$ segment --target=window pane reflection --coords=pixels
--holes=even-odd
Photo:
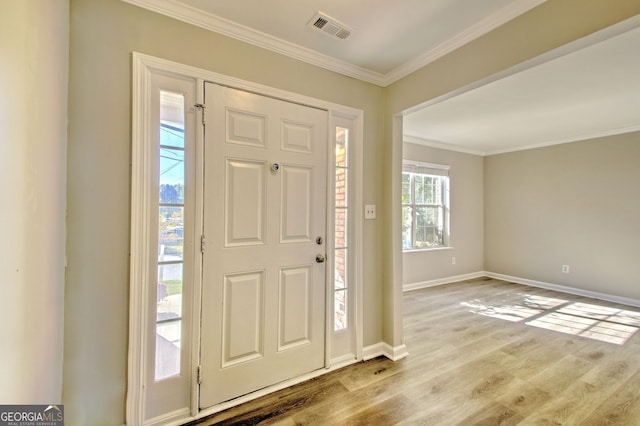
[[[174,321],[174,322],[159,324],[156,327],[156,339],[155,376],[156,380],[161,380],[176,375],[180,373],[180,359],[181,321]]]
[[[158,265],[157,302],[157,321],[181,317],[182,311],[183,277],[182,278],[183,268],[182,262],[175,264],[164,264]]]
[[[159,222],[158,251],[159,261],[174,261],[183,259],[184,241],[184,207],[173,207],[161,206],[159,209]]]
[[[335,278],[334,289],[343,289],[347,287],[347,271],[346,267],[347,263],[347,252],[346,248],[341,250],[335,250]]]
[[[336,127],[336,165],[342,167],[346,167],[348,160],[348,134],[349,130],[345,128]]]
[[[343,248],[347,247],[347,209],[336,209],[335,216],[335,248]]]
[[[336,207],[346,207],[347,205],[348,194],[347,193],[347,180],[348,178],[347,173],[347,169],[343,168],[337,168],[336,173],[335,203]]]
[[[341,290],[335,292],[334,307],[334,311],[335,315],[334,320],[334,330],[337,331],[347,328],[347,290]]]

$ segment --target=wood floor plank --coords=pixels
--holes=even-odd
[[[482,426],[505,426],[518,425],[523,419],[523,417],[515,411],[501,405],[496,404],[490,406],[470,415],[461,421],[459,425]]]
[[[599,406],[590,417],[585,420],[585,424],[592,425],[622,425],[635,426],[640,423],[640,372],[637,372],[626,382],[608,399]]]
[[[518,414],[521,419],[525,418],[533,413],[543,405],[552,399],[552,395],[546,391],[522,379],[515,378],[503,392],[495,398],[495,401],[504,407]]]
[[[568,355],[547,368],[540,371],[534,376],[527,379],[529,383],[554,397],[561,393],[585,374],[594,367],[594,362],[574,355]]]
[[[415,413],[418,409],[413,401],[401,394],[398,395],[373,405],[362,411],[338,423],[350,426],[356,426],[385,425],[396,424]]]
[[[617,348],[612,348],[602,360],[577,381],[556,397],[554,401],[543,406],[541,411],[526,420],[537,422],[545,421],[558,422],[557,424],[582,424],[589,416],[593,414],[596,408],[611,398],[621,385],[638,372],[638,356],[629,358],[627,354]]]
[[[486,278],[482,278],[408,292],[404,296],[404,337],[410,356],[395,363],[382,357],[358,363],[230,409],[194,423],[202,425],[438,425],[640,425],[640,309]]]
[[[366,364],[361,368],[349,374],[344,375],[340,380],[340,381],[348,390],[352,392],[363,387],[369,386],[378,381],[383,380],[389,376],[394,374],[402,370],[403,365],[399,363],[390,363],[385,358],[379,357]]]
[[[373,383],[369,386],[361,388],[349,394],[349,398],[342,398],[338,401],[328,404],[321,404],[309,409],[295,414],[294,418],[298,424],[310,425],[343,424],[347,419],[351,419],[375,405],[381,404],[396,396],[401,394],[397,389],[404,389],[411,386],[415,377],[408,374],[406,370],[402,372],[388,377],[383,381],[378,381]],[[387,360],[390,364],[392,361]]]

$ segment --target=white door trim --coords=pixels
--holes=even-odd
[[[356,132],[353,154],[356,201],[353,225],[355,234],[353,267],[355,271],[356,321],[355,328],[357,347],[357,359],[362,359],[363,343],[362,269],[363,155],[363,124],[364,114],[361,110],[242,80],[205,70],[139,53],[132,52],[132,179],[131,234],[128,374],[126,412],[127,424],[178,424],[187,420],[203,417],[217,411],[216,407],[206,411],[198,412],[198,388],[197,377],[198,355],[201,282],[197,278],[194,283],[193,294],[192,332],[191,407],[155,419],[145,420],[145,405],[144,374],[151,355],[145,345],[148,312],[147,297],[150,287],[147,261],[151,253],[155,253],[155,247],[150,247],[148,235],[150,227],[148,220],[150,194],[144,190],[150,164],[154,159],[150,158],[146,147],[150,139],[150,115],[149,92],[151,75],[156,73],[173,75],[177,77],[194,79],[198,84],[197,103],[203,102],[201,89],[205,80],[292,102],[328,110],[330,123],[335,116],[352,119]],[[202,158],[202,128],[198,125],[198,159]],[[339,366],[329,360],[327,371]],[[198,174],[202,173],[202,165],[196,164]],[[196,206],[199,213],[202,206]],[[332,317],[327,317],[327,322],[331,321]],[[201,223],[201,216],[196,219]]]

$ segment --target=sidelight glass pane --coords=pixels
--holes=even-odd
[[[171,122],[161,121],[160,128],[160,145],[170,147],[184,148],[184,127],[183,123],[179,123]]]
[[[348,170],[344,168],[337,168],[336,171],[335,194],[335,203],[336,207],[346,207],[348,203]]]
[[[349,146],[349,129],[336,126],[336,144],[335,148],[336,162],[334,200],[335,204],[334,219],[335,248],[334,253],[334,331],[344,330],[348,328],[348,318],[347,313],[349,268],[347,255],[348,249],[348,227],[349,183]]]
[[[335,292],[334,303],[334,330],[337,331],[346,329],[348,327],[347,306],[347,289]]]
[[[161,203],[169,203],[180,204],[184,203],[184,193],[183,195],[185,176],[185,154],[184,150],[180,150],[165,148],[160,148],[160,174],[159,178]],[[175,190],[175,194],[170,192],[163,194],[162,187],[172,186]]]
[[[161,380],[181,373],[180,372],[181,344],[182,322],[179,320],[173,322],[158,324],[156,328],[155,380]]]
[[[177,261],[183,259],[184,243],[184,207],[159,206],[159,226],[158,249],[158,261]]]
[[[184,148],[184,108],[185,100],[183,94],[176,93],[165,91],[160,91],[160,145]]]
[[[336,144],[335,148],[336,162],[336,166],[343,167],[347,167],[348,163],[348,146],[349,130],[345,128],[336,127]]]
[[[165,204],[184,204],[184,184],[180,183],[174,184],[165,183],[161,183],[160,186],[159,197],[160,203]]]
[[[167,264],[158,265],[157,296],[157,321],[161,321],[169,319],[173,319],[181,317],[182,311],[183,277],[183,263]]]
[[[348,286],[347,263],[347,249],[335,250],[335,278],[334,289],[344,289]]]
[[[160,91],[160,133],[158,163],[159,167],[158,184],[159,195],[158,218],[158,254],[156,296],[156,319],[155,380],[162,380],[180,374],[183,300],[183,285],[184,279],[183,262],[184,258],[185,176],[184,99],[182,94],[165,91]]]
[[[340,208],[335,210],[335,248],[342,248],[347,247],[347,221],[348,213],[347,209]]]

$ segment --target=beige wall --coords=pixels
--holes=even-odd
[[[405,142],[403,146],[403,158],[450,166],[450,241],[451,249],[443,250],[411,251],[403,253],[403,284],[411,284],[471,273],[479,272],[484,270],[484,171],[483,157]],[[452,265],[452,259],[455,255],[457,264]]]
[[[131,52],[135,51],[364,110],[365,115],[364,154],[364,201],[369,204],[381,204],[381,123],[382,89],[378,87],[266,51],[116,0],[72,0],[71,5],[70,112],[68,171],[68,270],[66,294],[64,388],[65,411],[70,424],[120,424],[124,422],[127,361],[129,278],[131,118]],[[364,343],[368,345],[381,341],[381,219],[364,223]]]
[[[0,2],[0,121],[1,135],[0,178],[2,241],[0,248],[0,286],[2,297],[0,312],[0,404],[58,404],[62,401],[65,235],[66,143],[69,35],[69,0],[50,1],[22,0]]]
[[[492,272],[640,300],[640,264],[638,258],[640,248],[640,132],[543,148],[487,157],[485,161],[485,236],[486,270]],[[570,274],[563,274],[560,269],[563,264],[570,266]]]

